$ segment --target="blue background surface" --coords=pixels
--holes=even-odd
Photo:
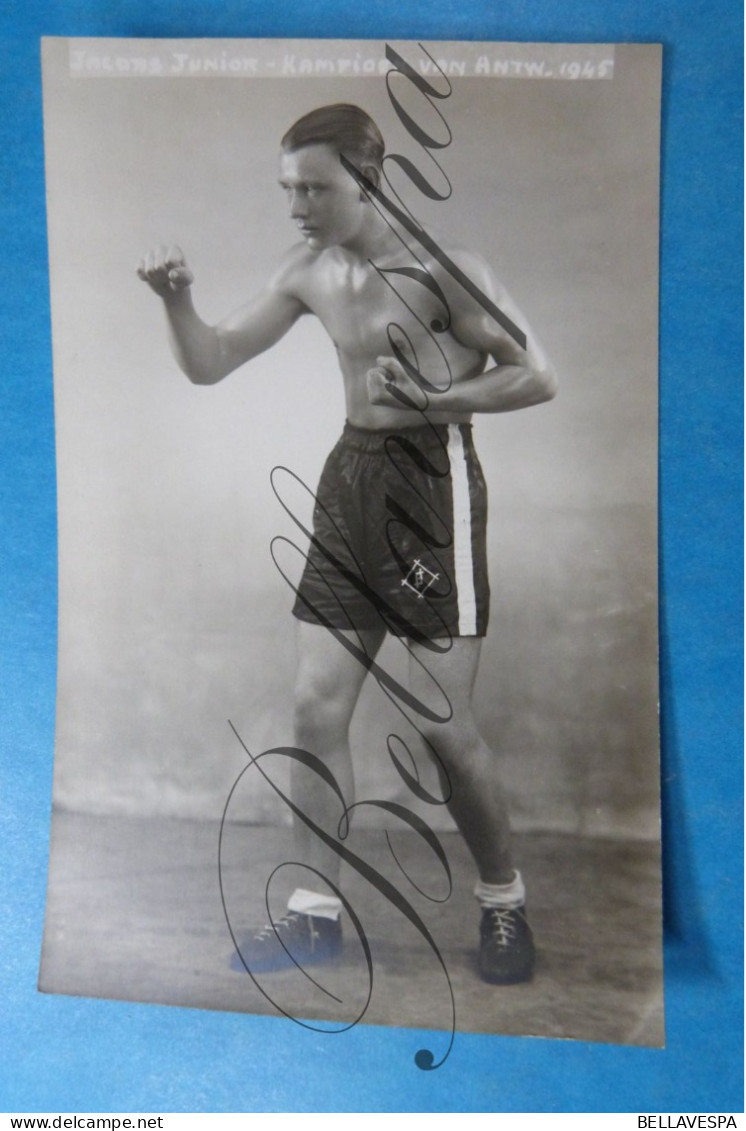
[[[0,302],[3,398],[0,468],[0,704],[0,789],[2,797],[0,1108],[6,1111],[472,1112],[743,1111],[743,920],[741,583],[742,579],[742,12],[735,0],[683,0],[653,6],[648,0],[507,0],[500,4],[477,0],[378,0],[350,7],[348,0],[311,0],[294,13],[269,0],[233,2],[127,0],[114,11],[101,0],[31,2],[11,14],[6,0],[0,16],[0,203],[4,271]],[[35,989],[43,919],[50,810],[55,687],[56,557],[54,441],[38,38],[42,36],[270,36],[567,41],[642,41],[664,43],[661,344],[661,510],[663,802],[666,945],[667,1049],[650,1050],[531,1039],[460,1036],[445,1066],[429,1075],[413,1067],[412,1056],[423,1040],[411,1031],[360,1027],[340,1039],[313,1035],[283,1020],[41,995]]]

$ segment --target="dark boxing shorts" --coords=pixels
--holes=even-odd
[[[383,626],[392,633],[418,640],[452,636],[482,636],[486,633],[489,605],[486,553],[486,487],[468,424],[424,425],[391,432],[361,429],[346,423],[343,434],[325,463],[316,498],[311,545],[293,610],[296,618],[336,629],[370,629]]]

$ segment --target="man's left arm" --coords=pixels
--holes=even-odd
[[[527,320],[479,257],[466,253],[453,256],[459,267],[525,337],[525,348],[471,295],[452,279],[439,281],[447,297],[451,321],[449,330],[460,344],[490,357],[494,364],[475,376],[452,382],[448,388],[427,393],[427,408],[434,411],[491,413],[512,411],[552,400],[557,390],[556,374]],[[394,358],[380,357],[369,375],[369,393],[373,403],[396,404],[401,407],[424,407],[424,393]]]

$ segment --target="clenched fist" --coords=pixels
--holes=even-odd
[[[396,357],[380,356],[376,359],[376,366],[367,372],[367,387],[368,399],[372,404],[388,407],[423,410],[427,408],[428,400],[424,392],[406,372]]]
[[[194,280],[193,274],[187,265],[182,250],[176,246],[160,246],[149,251],[142,259],[137,269],[138,276],[149,285],[156,294],[165,297],[188,288]]]

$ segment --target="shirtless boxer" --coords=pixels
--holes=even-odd
[[[524,349],[435,255],[419,246],[386,216],[370,187],[380,185],[384,143],[376,124],[358,107],[339,104],[312,111],[293,125],[280,144],[280,183],[301,239],[283,257],[262,291],[249,303],[212,327],[195,313],[191,292],[193,276],[179,248],[157,248],[143,259],[137,272],[163,300],[174,357],[189,379],[199,385],[214,384],[277,342],[304,314],[319,317],[336,348],[345,391],[347,423],[322,475],[314,519],[314,541],[296,600],[298,666],[295,693],[295,742],[322,759],[351,805],[354,781],[347,733],[362,684],[388,630],[408,641],[411,693],[419,703],[433,702],[432,719],[418,714],[415,725],[442,763],[449,809],[474,858],[479,878],[474,892],[481,907],[479,966],[484,981],[506,984],[530,979],[535,956],[521,876],[512,864],[508,816],[494,756],[476,729],[471,700],[488,609],[485,543],[486,499],[469,423],[473,412],[510,412],[552,399],[556,377],[523,316],[479,256],[448,247],[449,260],[527,337]],[[308,865],[308,875],[329,879],[293,892],[286,915],[241,945],[242,956],[251,971],[278,969],[294,960],[303,966],[334,959],[341,951],[339,856],[298,819],[294,825],[296,859]],[[293,803],[333,836],[339,821],[339,799],[322,779],[293,764]],[[359,180],[342,164],[341,155],[363,175]]]

